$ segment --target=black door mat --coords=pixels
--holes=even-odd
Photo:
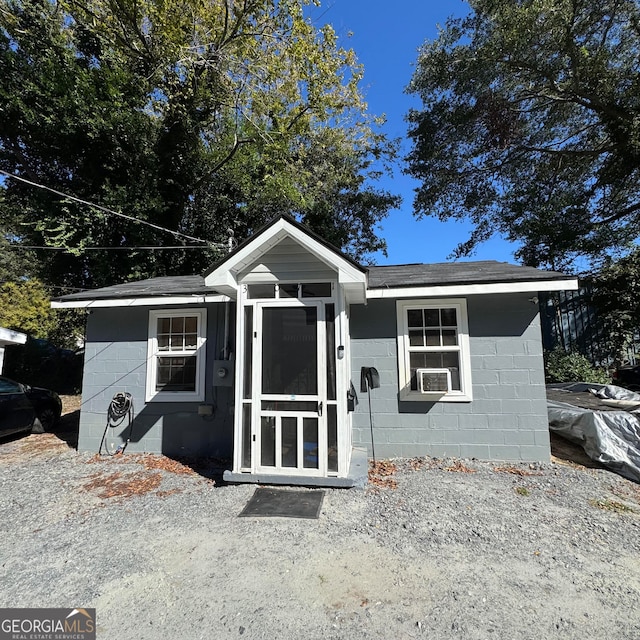
[[[314,519],[318,519],[324,496],[324,491],[319,490],[303,491],[287,490],[258,487],[238,517],[288,517]]]

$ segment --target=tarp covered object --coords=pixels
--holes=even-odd
[[[579,407],[564,402],[548,401],[548,410],[550,429],[565,438],[580,445],[591,459],[629,479],[640,482],[640,422],[636,414],[628,411],[609,410],[601,411]],[[605,393],[607,397],[615,396],[616,392],[608,388]]]

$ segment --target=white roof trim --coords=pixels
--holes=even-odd
[[[435,297],[467,295],[513,293],[535,293],[545,291],[577,290],[579,287],[577,278],[570,279],[542,281],[508,282],[477,284],[435,285],[413,287],[368,289],[366,293],[367,299],[391,299],[421,297]]]
[[[4,346],[10,344],[25,344],[27,339],[27,335],[26,334],[2,327],[0,327],[0,346]]]
[[[579,288],[577,279],[480,284],[452,285],[437,285],[417,287],[387,288],[367,289],[366,294],[366,299],[394,299],[424,297],[440,297],[468,295],[512,293],[536,293],[542,291],[552,291],[575,290]],[[189,296],[163,296],[139,298],[109,298],[94,300],[52,301],[51,308],[96,308],[119,307],[154,306],[184,305],[225,302],[233,300],[229,295],[191,295]],[[2,340],[2,331],[9,332],[9,330],[0,328],[0,340]],[[25,335],[17,332],[10,332],[19,335]]]
[[[192,295],[188,296],[164,296],[140,298],[114,298],[94,300],[79,300],[59,302],[60,301],[51,301],[51,308],[93,308],[116,307],[157,306],[202,304],[205,303],[226,302],[232,300],[228,296],[220,295]]]
[[[293,225],[284,218],[280,218],[258,236],[220,266],[205,277],[205,285],[220,289],[221,286],[229,286],[237,274],[248,267],[271,248],[287,237],[292,238],[321,261],[337,271],[339,284],[356,283],[366,287],[366,273],[357,268],[334,251],[325,246],[300,229]]]

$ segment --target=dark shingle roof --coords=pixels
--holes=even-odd
[[[407,287],[467,284],[483,284],[503,282],[548,281],[566,279],[570,277],[565,274],[494,261],[374,266],[369,267],[368,289],[388,288],[393,289]],[[66,295],[56,299],[60,301],[74,301],[196,295],[217,295],[213,288],[204,286],[204,277],[200,275],[159,277]]]
[[[65,301],[71,301],[132,298],[138,298],[162,296],[191,295],[215,295],[217,292],[211,288],[205,286],[203,275],[190,275],[188,276],[173,276],[159,277],[101,288],[63,296],[58,300]]]
[[[469,262],[395,265],[370,267],[368,285],[369,289],[382,288],[393,288],[464,284],[483,284],[503,282],[544,281],[565,279],[572,277],[561,273],[549,271],[544,271],[533,268],[495,261],[477,261]]]

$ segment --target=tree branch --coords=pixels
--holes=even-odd
[[[296,123],[307,111],[311,110],[311,106],[310,105],[306,105],[292,120],[287,126],[286,129],[287,132],[291,130]]]
[[[600,227],[609,223],[617,221],[637,211],[640,211],[640,201],[623,209],[615,213],[610,216],[599,221],[594,222],[593,225],[595,227]]]
[[[204,174],[194,183],[193,189],[194,193],[207,178],[215,174],[235,156],[241,145],[255,141],[252,138],[238,139],[237,135],[234,135],[234,143],[231,149],[226,156],[217,162],[212,169]]]
[[[596,157],[605,153],[609,153],[615,150],[615,146],[605,147],[599,150],[595,149],[576,150],[566,149],[554,149],[547,147],[538,147],[520,146],[519,149],[533,153],[540,153],[552,155],[559,155],[579,157],[587,157],[591,156]]]

